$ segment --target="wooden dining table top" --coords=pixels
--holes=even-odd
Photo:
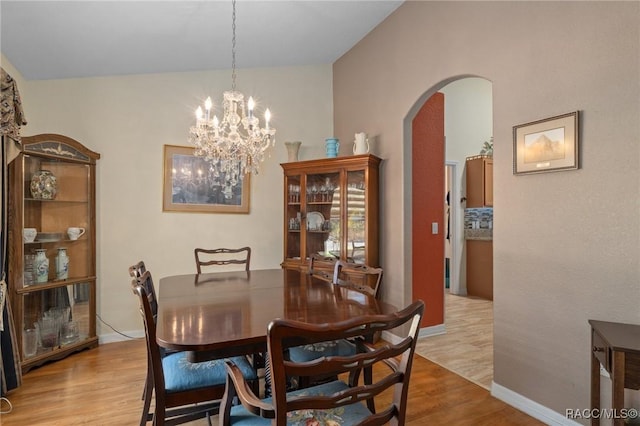
[[[156,338],[159,345],[167,349],[189,351],[191,362],[197,362],[216,357],[238,355],[266,351],[266,339],[268,323],[277,318],[292,319],[314,324],[340,321],[363,315],[397,312],[397,308],[360,292],[336,285],[298,270],[276,269],[179,275],[161,278],[159,282]]]

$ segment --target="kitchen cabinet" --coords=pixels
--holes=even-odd
[[[493,300],[493,265],[492,240],[466,240],[466,269],[467,295],[479,297],[484,299]]]
[[[379,219],[379,166],[382,159],[370,154],[352,156],[331,158],[285,163],[281,165],[284,172],[284,259],[281,266],[288,268],[306,269],[311,255],[316,254],[371,266],[379,266]]]
[[[100,156],[72,138],[54,134],[43,134],[23,138],[21,152],[8,166],[9,190],[8,280],[14,322],[18,331],[17,336],[22,372],[27,371],[46,362],[63,358],[76,351],[97,346],[96,325],[96,213],[95,166]],[[35,239],[31,236],[25,239],[22,232],[26,228],[35,229]]]
[[[485,207],[489,207],[493,206],[493,158],[480,155],[479,156],[469,157],[466,160],[466,208]]]

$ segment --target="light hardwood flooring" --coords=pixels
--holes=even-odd
[[[12,413],[0,415],[0,424],[4,426],[45,425],[138,425],[142,407],[141,394],[146,372],[146,349],[143,339],[127,341],[102,345],[97,348],[77,353],[64,359],[32,370],[23,376],[23,386],[9,393],[8,397],[13,406]],[[409,393],[407,425],[488,425],[507,425],[530,426],[543,424],[529,416],[492,397],[488,391],[419,356],[415,356]],[[190,425],[204,425],[207,421],[201,420]],[[2,404],[2,409],[6,411],[6,404]]]
[[[469,380],[485,388],[490,390],[493,377],[493,301],[472,297],[466,297],[449,294],[448,289],[445,293],[445,322],[446,334],[421,338],[417,345],[417,351],[420,355]]]

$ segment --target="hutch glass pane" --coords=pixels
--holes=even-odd
[[[287,221],[287,251],[286,258],[300,259],[300,254],[301,242],[300,244],[301,234],[300,229],[302,220],[300,206],[301,208],[301,188],[300,175],[288,176],[286,180],[287,194],[287,211],[286,215]]]
[[[307,175],[306,188],[306,251],[307,256],[317,253],[327,256],[340,256],[340,230],[341,226],[340,191],[340,172]]]
[[[91,287],[90,283],[81,283],[47,289],[22,294],[24,306],[23,319],[24,326],[23,335],[23,353],[26,358],[31,358],[86,339],[90,333],[90,307],[89,309]]]
[[[366,213],[365,208],[366,204],[365,193],[365,174],[363,170],[357,171],[348,171],[347,177],[347,260],[356,263],[365,263],[365,247]]]

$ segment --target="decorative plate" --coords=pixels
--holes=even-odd
[[[64,238],[62,233],[47,233],[39,232],[36,237],[35,242],[53,242],[60,241]]]
[[[307,230],[312,231],[322,231],[325,220],[324,216],[320,212],[314,211],[307,214]]]

